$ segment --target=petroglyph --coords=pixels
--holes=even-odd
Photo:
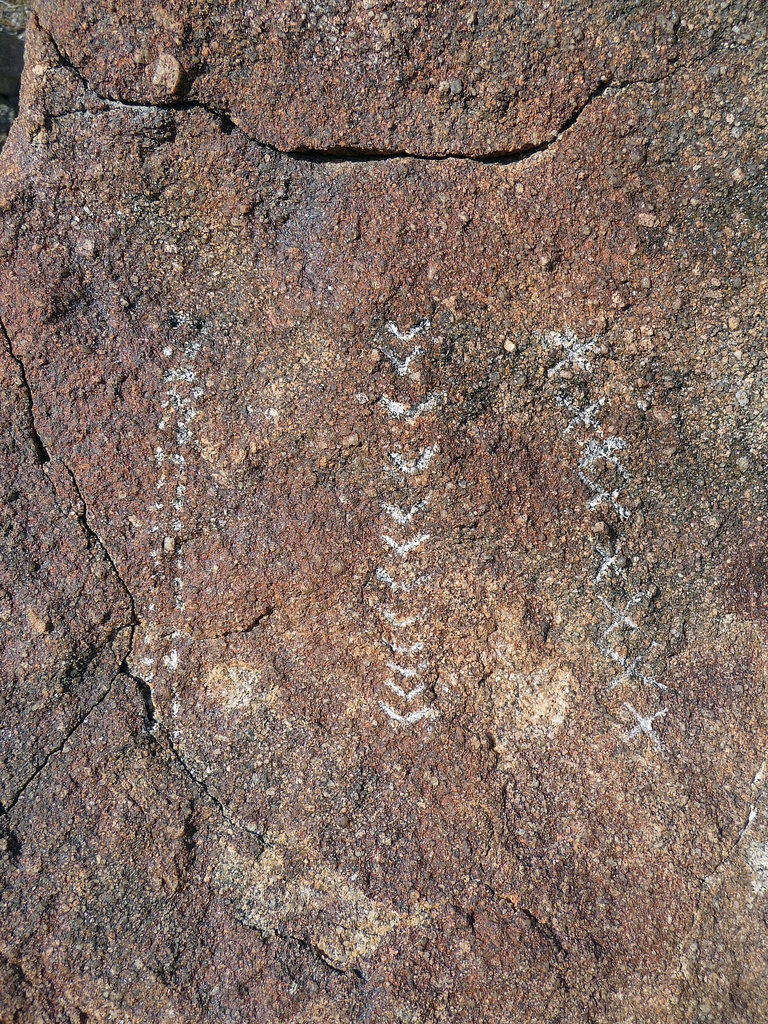
[[[575,405],[570,398],[558,398],[558,404],[562,405],[572,414],[572,418],[564,429],[564,435],[568,433],[579,425],[583,425],[594,429],[598,435],[602,436],[602,429],[598,420],[597,415],[604,405],[606,400],[603,396],[588,406],[582,409]]]
[[[392,450],[383,466],[385,478],[395,476],[403,486],[424,486],[422,476],[429,469],[438,450],[436,446],[417,448],[417,455]],[[385,636],[381,636],[382,644],[399,660],[388,660],[385,666],[403,680],[415,680],[429,668],[429,661],[423,658],[414,663],[408,659],[426,651],[427,644],[421,636],[406,645]],[[382,395],[380,404],[388,418],[411,425],[438,409],[446,397],[441,392],[431,392],[425,398],[414,400]],[[382,512],[400,526],[408,526],[417,517],[426,516],[431,506],[432,491],[422,496],[415,495],[403,505],[399,494],[397,501],[381,500],[379,504]],[[418,563],[431,536],[430,532],[423,530],[410,537],[399,539],[385,532],[380,535],[382,542],[391,554],[401,560],[412,559]],[[429,579],[429,574],[422,573],[414,579],[405,578],[382,565],[375,570],[376,579],[400,600],[421,588]],[[410,378],[417,383],[420,378],[412,369],[413,362],[426,356],[425,346],[419,343],[405,355],[387,347],[382,348],[396,378]],[[438,711],[429,705],[403,714],[389,702],[379,699],[378,705],[391,721],[397,725],[410,726],[437,717]],[[425,625],[421,613],[413,613],[408,607],[398,608],[397,613],[388,607],[379,608],[381,616],[395,629],[402,630]],[[393,695],[408,704],[425,694],[427,684],[423,679],[408,689],[389,677],[383,683]],[[385,324],[386,330],[400,341],[410,344],[417,335],[430,329],[430,320],[423,319],[404,332],[392,322]]]
[[[604,504],[614,511],[620,519],[625,520],[631,515],[630,510],[619,502],[620,490],[614,489],[610,491],[586,475],[582,470],[578,474],[580,480],[592,491],[592,495],[587,501],[587,508],[595,509]]]
[[[554,348],[559,347],[563,349],[565,354],[564,358],[548,371],[551,375],[555,373],[569,362],[587,371],[591,371],[591,365],[586,357],[595,350],[596,341],[581,342],[573,330],[565,328],[563,332],[549,331],[540,336],[546,348]]]
[[[430,534],[424,533],[403,542],[398,542],[388,535],[383,534],[382,539],[386,545],[390,547],[399,557],[404,558],[408,556],[411,551],[415,550],[430,539]]]
[[[197,332],[185,346],[166,344],[162,350],[163,359],[178,359],[177,365],[168,366],[162,373],[162,381],[167,387],[161,405],[164,412],[157,429],[164,432],[172,425],[176,451],[167,452],[162,446],[155,446],[154,461],[162,471],[156,485],[160,499],[150,507],[155,515],[151,530],[159,542],[151,551],[157,577],[166,573],[162,555],[170,556],[175,573],[170,577],[177,611],[185,612],[184,590],[183,555],[179,538],[184,526],[184,512],[188,482],[188,464],[183,449],[190,449],[193,441],[192,423],[197,415],[196,403],[203,394],[203,390],[197,383],[198,378],[194,363],[207,329],[183,314],[173,316],[173,331],[183,326],[192,326]],[[156,521],[166,512],[165,526]]]
[[[643,716],[630,704],[625,702],[624,707],[634,716],[636,723],[624,736],[624,740],[630,740],[640,735],[646,735],[657,749],[661,749],[661,743],[658,736],[652,727],[654,721],[663,717],[667,714],[667,709],[664,708],[648,716]]]
[[[606,691],[612,692],[622,686],[637,683],[662,692],[668,686],[643,669],[643,665],[660,646],[652,640],[634,654],[628,654],[624,646],[617,650],[612,644],[617,639],[623,645],[634,637],[633,646],[644,633],[632,610],[643,604],[648,594],[626,592],[628,558],[620,552],[621,542],[615,538],[613,544],[596,544],[593,550],[601,559],[590,581],[595,591],[594,597],[608,614],[608,622],[596,641],[597,650],[612,665],[620,670],[607,682]],[[564,437],[583,430],[587,435],[577,441],[580,452],[575,468],[579,479],[590,492],[584,503],[589,510],[603,507],[621,523],[628,521],[632,514],[621,493],[631,484],[631,472],[616,454],[629,450],[626,439],[615,434],[605,436],[600,417],[607,403],[606,396],[601,396],[583,406],[577,403],[571,395],[555,399],[571,417],[563,429]],[[596,340],[581,342],[570,328],[563,331],[538,334],[545,348],[561,348],[565,356],[549,371],[550,377],[565,367],[575,368],[587,376],[593,371],[589,356],[597,351]],[[651,724],[666,715],[666,708],[647,715],[637,712],[632,704],[624,703],[636,718],[636,724],[622,736],[626,742],[646,734],[656,749],[661,749],[661,741]],[[616,604],[615,594],[618,589],[623,605]],[[607,596],[597,588],[609,588],[612,592]]]
[[[599,442],[591,439],[579,443],[585,449],[579,461],[579,469],[583,470],[592,466],[597,462],[602,460],[611,465],[628,481],[630,477],[629,473],[617,458],[614,453],[626,448],[626,442],[623,438],[616,436],[611,436]]]
[[[385,569],[378,567],[375,573],[377,580],[387,586],[393,592],[411,593],[414,589],[418,589],[422,584],[428,580],[428,576],[422,575],[409,582],[396,581]]]
[[[416,346],[407,357],[401,357],[391,349],[384,347],[383,351],[385,355],[389,360],[398,375],[403,376],[409,373],[410,364],[424,352],[421,346]]]
[[[638,654],[630,662],[614,651],[607,651],[608,656],[622,667],[622,672],[618,675],[608,684],[607,689],[611,691],[626,680],[634,679],[646,685],[653,686],[660,690],[667,690],[668,686],[640,670],[641,663],[647,659],[656,647],[660,646],[653,641],[648,649]]]
[[[418,457],[415,461],[411,462],[406,461],[402,455],[396,452],[390,453],[389,457],[396,470],[405,475],[413,475],[424,471],[428,468],[433,457],[436,453],[436,450],[432,448],[425,448],[420,452]],[[385,471],[391,473],[393,472],[392,468],[385,465]]]
[[[620,577],[624,574],[623,565],[624,560],[623,556],[618,553],[611,553],[610,549],[599,544],[595,546],[595,551],[601,556],[601,562],[596,574],[592,580],[593,585],[601,582],[604,576],[610,573]]]
[[[401,715],[385,702],[380,699],[378,703],[382,711],[394,722],[405,725],[412,725],[426,719],[432,719],[438,717],[438,712],[431,706],[426,707],[406,715]]]
[[[401,655],[411,654],[420,652],[424,650],[424,646],[423,642],[419,641],[411,645],[403,646],[385,638],[382,638],[382,641],[394,654]]]
[[[387,621],[396,629],[400,629],[409,627],[415,624],[420,620],[420,616],[409,616],[402,618],[398,618],[392,612],[387,609],[383,609],[382,614]]]
[[[423,319],[405,332],[400,331],[396,324],[390,321],[386,323],[385,327],[387,331],[396,337],[401,341],[408,343],[421,332],[428,330],[431,326],[431,321],[428,319]]]
[[[415,678],[424,669],[428,667],[428,662],[424,661],[420,662],[416,668],[406,667],[392,661],[388,661],[386,666],[405,678]]]
[[[400,525],[406,525],[411,522],[415,515],[425,510],[429,504],[429,495],[426,498],[419,501],[410,508],[407,512],[399,506],[383,502],[380,507],[393,519]]]
[[[434,410],[441,402],[443,398],[441,393],[433,392],[420,402],[408,406],[385,395],[380,400],[388,414],[393,418],[410,422],[418,420],[421,416]]]
[[[421,683],[409,691],[405,690],[397,684],[392,679],[388,679],[385,683],[390,689],[407,702],[409,702],[417,696],[424,692],[426,687],[424,683]]]
[[[597,599],[608,611],[612,617],[611,621],[602,636],[606,637],[616,629],[625,628],[636,630],[640,627],[634,620],[629,617],[629,610],[641,601],[643,596],[642,594],[635,594],[628,599],[623,609],[618,609],[614,607],[601,595],[597,595]]]

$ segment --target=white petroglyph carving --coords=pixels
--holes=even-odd
[[[601,563],[596,574],[592,580],[593,585],[599,584],[606,575],[611,572],[618,576],[623,575],[623,570],[619,564],[622,557],[619,552],[611,553],[610,549],[598,544],[595,549],[601,558]]]
[[[387,609],[383,609],[382,614],[384,617],[394,628],[399,629],[410,627],[420,621],[421,616],[409,616],[402,618],[397,618],[392,612]]]
[[[667,709],[664,708],[648,716],[643,716],[630,704],[625,702],[624,706],[635,718],[636,724],[624,735],[623,740],[628,741],[640,735],[646,735],[657,749],[661,749],[661,743],[658,736],[652,727],[654,721],[663,717],[667,714]]]
[[[436,453],[435,449],[427,447],[420,452],[416,460],[409,462],[398,452],[394,452],[390,453],[389,458],[395,467],[401,474],[412,475],[425,471],[428,467],[433,457]],[[392,468],[385,465],[385,471],[391,473],[393,472]]]
[[[541,338],[546,348],[561,347],[565,354],[564,358],[550,370],[551,374],[568,364],[569,362],[587,371],[591,371],[591,365],[586,357],[595,350],[596,345],[595,341],[584,342],[580,341],[574,331],[566,327],[562,332],[552,331],[542,334]]]
[[[427,509],[429,502],[429,495],[427,497],[417,502],[407,511],[396,505],[384,502],[380,506],[394,521],[400,525],[405,525],[411,522],[415,515]]]
[[[624,608],[620,610],[611,605],[602,595],[597,595],[597,599],[606,609],[610,613],[612,620],[604,632],[603,637],[607,637],[610,633],[617,629],[626,628],[633,630],[639,629],[639,624],[629,617],[629,610],[640,602],[644,595],[640,594],[636,594],[629,597],[625,604]]]
[[[423,347],[416,345],[407,357],[400,357],[394,350],[384,347],[383,351],[386,356],[399,376],[404,376],[408,374],[412,362],[424,353]]]
[[[443,397],[441,393],[433,392],[423,400],[408,406],[383,394],[380,401],[387,412],[392,418],[413,422],[417,420],[423,415],[435,409],[441,402]]]
[[[181,449],[189,449],[194,439],[191,425],[197,414],[195,403],[204,394],[203,389],[194,383],[199,379],[193,364],[208,330],[186,314],[176,314],[175,327],[194,324],[198,332],[185,347],[170,344],[163,346],[162,355],[166,360],[177,358],[177,365],[168,366],[162,373],[161,380],[167,386],[161,408],[167,410],[158,423],[158,429],[164,432],[174,419],[171,410],[175,413],[175,440],[177,451],[167,452],[158,445],[155,450],[155,462],[159,466],[165,463],[166,468],[157,481],[158,498],[164,499],[153,504],[150,509],[156,517],[150,528],[153,534],[161,534],[161,525],[157,520],[164,512],[171,513],[162,529],[176,536],[183,531],[187,483],[187,461]],[[174,541],[169,550],[173,555],[172,563],[176,572],[171,579],[176,609],[185,612],[183,566],[183,554]],[[156,576],[165,571],[159,548],[151,548]]]
[[[580,470],[578,474],[580,480],[592,491],[592,495],[587,501],[587,508],[594,509],[605,503],[623,520],[629,519],[631,512],[618,501],[620,490],[616,489],[610,491],[587,476]]]
[[[640,670],[641,663],[646,660],[658,645],[656,642],[652,642],[649,648],[635,656],[631,661],[624,658],[614,651],[607,652],[611,659],[622,667],[622,672],[618,675],[608,684],[607,689],[611,691],[627,680],[635,679],[645,685],[652,686],[660,690],[667,690],[668,686]]]
[[[399,645],[395,642],[383,637],[382,641],[395,655],[406,655],[420,652],[424,650],[424,645],[420,640],[413,644],[404,646]]]
[[[411,593],[414,589],[419,589],[421,585],[430,578],[426,575],[422,575],[407,583],[396,581],[384,568],[380,567],[376,569],[376,577],[378,581],[384,584],[393,592]]]
[[[570,417],[563,430],[564,437],[580,430],[589,435],[578,441],[580,452],[576,468],[578,477],[590,492],[585,504],[590,510],[603,506],[614,513],[621,523],[630,518],[631,512],[622,499],[622,491],[630,482],[632,475],[616,454],[628,448],[627,441],[618,435],[605,436],[600,417],[606,402],[604,395],[583,406],[577,403],[571,395],[557,398],[558,404],[564,407]],[[614,546],[597,544],[594,549],[601,560],[590,581],[595,591],[595,598],[607,611],[610,619],[596,643],[597,648],[606,660],[621,669],[605,687],[610,692],[622,685],[635,682],[660,690],[668,689],[667,685],[642,669],[642,665],[659,646],[654,640],[632,657],[612,647],[611,636],[627,634],[642,639],[643,631],[630,612],[645,598],[643,594],[628,594],[625,588],[627,559],[619,552],[620,540]],[[565,357],[549,371],[551,375],[568,364],[591,374],[590,354],[596,351],[596,341],[581,342],[570,328],[560,332],[552,331],[539,335],[545,347],[562,349]],[[655,747],[660,747],[661,741],[652,727],[653,722],[667,713],[667,708],[645,717],[627,702],[624,706],[634,715],[636,723],[623,737],[628,741],[646,734]],[[620,486],[610,487],[592,476],[602,467],[604,472],[613,472],[621,478]],[[608,586],[615,593],[617,589],[624,595],[624,608],[616,606],[615,599],[597,591]]]
[[[386,661],[387,668],[403,680],[414,680],[430,666],[425,658],[413,664],[407,659],[424,651],[426,645],[421,639],[406,645],[384,636],[381,641],[397,659]],[[437,446],[421,448],[415,457],[396,451],[389,452],[389,462],[383,466],[385,475],[396,476],[410,487],[422,480],[408,481],[426,472],[437,452]],[[432,392],[423,399],[408,403],[390,395],[381,396],[380,403],[389,418],[413,425],[423,416],[439,407],[446,397],[440,392]],[[430,507],[431,493],[403,505],[394,501],[381,500],[380,509],[399,526],[406,526]],[[422,531],[407,539],[399,540],[386,533],[380,534],[384,544],[397,558],[404,559],[411,555],[419,557],[432,534]],[[437,710],[429,706],[401,713],[390,703],[379,699],[378,704],[392,723],[401,726],[411,726],[438,716]],[[405,355],[385,346],[383,351],[397,377],[420,378],[411,368],[414,361],[425,355],[425,348],[419,343]],[[430,578],[424,573],[412,581],[393,576],[387,567],[381,566],[376,569],[376,579],[387,587],[393,595],[409,595]],[[387,608],[380,609],[383,618],[396,630],[407,629],[423,619],[420,613],[410,613],[406,606],[399,615]],[[389,677],[383,683],[396,697],[408,704],[425,693],[426,684],[422,681],[408,689]],[[416,336],[430,328],[430,320],[423,319],[405,332],[392,322],[385,324],[386,330],[400,341],[410,344]]]
[[[602,436],[602,429],[597,417],[600,410],[604,406],[606,399],[603,396],[583,409],[577,407],[570,398],[558,399],[558,404],[562,405],[572,414],[572,418],[564,429],[564,434],[568,433],[580,424],[594,429],[598,434]]]
[[[418,548],[430,539],[430,534],[423,533],[404,542],[398,542],[387,534],[382,534],[382,539],[386,545],[392,549],[399,557],[403,558],[407,557],[410,552]]]
[[[391,660],[387,662],[387,667],[398,673],[400,675],[405,678],[414,678],[429,666],[427,661],[420,661],[416,668],[408,667],[401,665],[398,663]]]
[[[438,716],[437,710],[429,706],[410,713],[406,715],[401,715],[385,702],[380,700],[378,703],[382,711],[394,722],[405,725],[413,725],[425,719],[432,719]]]
[[[409,702],[419,695],[424,692],[426,688],[426,684],[420,683],[411,690],[407,691],[402,688],[391,679],[389,679],[384,682],[392,691],[407,702]]]
[[[616,436],[610,436],[601,441],[597,441],[590,439],[579,443],[584,450],[578,464],[579,469],[583,470],[592,466],[601,459],[613,466],[627,482],[630,478],[629,473],[617,458],[614,453],[626,448],[626,442],[623,438]]]
[[[431,323],[429,319],[423,319],[405,332],[400,331],[396,324],[390,321],[386,323],[385,327],[387,331],[396,337],[401,341],[408,343],[412,341],[414,337],[431,327]]]

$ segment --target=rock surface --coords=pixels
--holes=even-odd
[[[136,4],[41,1],[29,25],[21,108],[0,163],[3,477],[2,639],[0,1021],[401,1022],[751,1024],[768,1018],[767,591],[765,230],[766,18],[752,4],[590,5],[514,13],[504,4]]]

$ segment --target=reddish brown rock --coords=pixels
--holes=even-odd
[[[251,139],[273,118],[257,59],[241,57],[239,25],[163,11],[43,7],[30,28],[21,116],[2,155],[0,311],[9,343],[3,413],[14,426],[3,467],[35,512],[7,516],[21,560],[50,549],[43,580],[32,584],[20,567],[5,587],[21,640],[3,656],[13,720],[3,813],[6,910],[0,926],[6,1020],[609,1022],[755,1022],[765,1017],[766,840],[765,455],[765,239],[761,231],[765,26],[750,10],[662,12],[692,59],[600,91],[551,145],[521,160],[300,160]],[[350,81],[320,117],[315,99],[286,119],[282,148],[390,148],[371,134],[382,103]],[[536,124],[548,72],[536,63],[512,119],[462,121],[461,152],[519,148],[509,126]],[[437,152],[431,114],[402,93],[392,107],[402,149]],[[38,690],[85,646],[93,656],[73,695],[40,718]],[[446,62],[466,26],[503,41],[504,21],[441,6],[428,24],[455,28],[441,51]],[[293,58],[270,81],[308,67],[303,97],[325,80],[310,11]],[[552,135],[582,103],[564,86],[547,108]],[[583,74],[619,78],[607,43]],[[193,74],[195,46],[218,56]],[[533,29],[514,44],[528,53],[539,46]],[[126,63],[140,35],[148,60]],[[413,50],[418,73],[433,74],[421,50]]]
[[[362,150],[425,155],[489,155],[529,149],[552,139],[606,83],[664,80],[686,62],[705,60],[720,50],[718,44],[736,26],[735,40],[749,45],[753,31],[749,4],[734,2],[711,6],[689,0],[675,7],[655,0],[639,6],[595,0],[580,4],[511,5],[501,0],[480,3],[435,1],[310,3],[299,0],[198,3],[176,0],[160,4],[147,0],[129,5],[41,0],[38,15],[61,49],[101,95],[138,104],[172,98],[183,84],[183,98],[216,109],[257,140],[282,150]],[[172,64],[173,74],[159,70]]]

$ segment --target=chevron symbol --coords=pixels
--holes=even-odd
[[[386,666],[396,672],[404,678],[414,678],[422,671],[428,667],[428,662],[424,661],[420,662],[416,669],[403,666],[393,661],[388,661]]]
[[[391,707],[386,702],[379,700],[379,706],[384,713],[393,721],[400,724],[409,725],[415,724],[421,720],[434,718],[438,716],[438,712],[434,708],[430,707],[423,708],[404,716],[399,714]]]
[[[431,411],[438,406],[442,399],[442,393],[434,392],[424,400],[409,407],[386,396],[382,396],[381,403],[392,418],[405,420],[410,422],[418,420],[422,415]]]
[[[396,505],[385,503],[381,503],[380,507],[396,522],[400,525],[406,525],[420,512],[427,508],[429,504],[429,496],[413,505],[408,512]]]
[[[430,538],[430,534],[423,533],[403,543],[399,543],[387,534],[382,534],[382,539],[399,557],[404,558],[412,551],[418,548]]]
[[[400,591],[404,593],[408,593],[412,592],[414,588],[418,588],[421,584],[427,581],[429,577],[426,575],[419,576],[409,584],[397,582],[384,568],[377,568],[376,573],[377,580],[385,585],[394,592]]]
[[[400,453],[390,453],[389,458],[398,471],[403,474],[408,475],[423,471],[427,469],[433,457],[436,453],[434,449],[428,447],[422,450],[419,455],[418,459],[413,462],[407,462]],[[385,465],[384,468],[386,472],[393,473],[392,469]]]
[[[425,690],[426,686],[423,682],[408,692],[398,685],[392,680],[387,680],[385,685],[386,685],[401,698],[409,702]]]
[[[415,325],[405,332],[401,332],[393,322],[387,322],[385,326],[387,330],[401,341],[408,343],[422,331],[427,330],[431,327],[431,321],[428,319],[422,319]]]
[[[392,641],[382,638],[383,643],[395,654],[400,655],[406,655],[420,652],[424,650],[424,644],[420,641],[405,647],[398,645]]]

